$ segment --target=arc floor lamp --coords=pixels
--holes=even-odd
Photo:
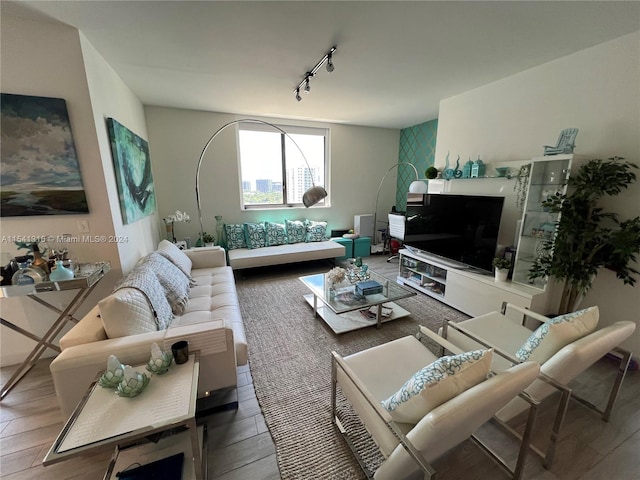
[[[201,204],[200,191],[200,172],[204,157],[208,149],[216,137],[222,132],[229,127],[243,123],[250,123],[267,125],[286,136],[296,147],[304,160],[310,175],[312,186],[303,193],[303,203],[307,208],[314,205],[329,195],[323,187],[318,185],[313,182],[313,175],[308,161],[302,150],[292,137],[281,128],[271,123],[262,120],[254,119],[239,119],[230,122],[224,125],[214,132],[205,145],[198,160],[196,172],[196,182],[195,186],[198,217],[200,225],[200,239],[202,239],[204,233]]]
[[[384,181],[391,171],[392,172],[396,167],[407,166],[412,168],[415,174],[415,180],[409,185],[409,193],[422,194],[427,193],[427,185],[424,181],[420,180],[418,172],[415,166],[408,162],[400,162],[391,166],[382,178],[377,191],[374,213],[373,225],[374,231],[374,237],[373,242],[376,243],[377,219],[377,212],[379,197]]]

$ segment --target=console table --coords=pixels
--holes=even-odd
[[[28,285],[13,285],[0,287],[0,298],[25,296],[53,311],[58,313],[58,317],[44,335],[40,337],[34,333],[18,326],[0,316],[1,325],[37,342],[34,348],[2,388],[0,395],[0,400],[4,398],[15,385],[27,374],[48,348],[60,353],[60,347],[53,343],[56,337],[68,322],[79,322],[73,315],[100,281],[110,269],[110,262],[98,262],[82,269],[74,279],[59,281],[49,281]],[[43,299],[40,294],[50,292],[69,291],[78,290],[64,310],[60,309]]]

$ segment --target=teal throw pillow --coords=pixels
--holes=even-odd
[[[452,356],[445,356],[424,367],[407,380],[398,391],[380,403],[388,411],[394,421],[405,423],[416,424],[430,411],[461,393],[485,380],[489,372],[493,356],[493,349],[488,350],[477,350]]]
[[[286,233],[289,245],[290,244],[305,242],[306,234],[306,228],[304,222],[295,220],[296,221],[285,220]]]
[[[285,224],[281,224],[267,221],[265,222],[266,232],[266,245],[269,246],[282,245],[287,243],[287,236],[285,226]]]
[[[599,308],[595,306],[574,312],[557,316],[539,326],[515,353],[516,358],[521,361],[535,361],[541,364],[549,359],[563,347],[594,331],[598,323],[599,317]]]
[[[306,235],[305,242],[318,242],[327,240],[328,238],[326,234],[327,226],[327,222],[321,221],[320,222],[307,220],[306,223]]]
[[[227,247],[229,250],[247,247],[245,239],[244,228],[244,224],[225,224],[224,227],[226,238],[227,243]]]
[[[266,246],[266,231],[264,223],[245,223],[244,226],[246,245],[250,249],[262,248]]]

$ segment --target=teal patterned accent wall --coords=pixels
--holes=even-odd
[[[400,134],[399,151],[399,162],[405,162],[412,163],[416,168],[421,179],[425,177],[425,170],[430,166],[434,166],[438,119],[430,121],[409,127],[401,130]],[[398,171],[396,191],[396,206],[399,211],[403,211],[406,207],[406,196],[410,184],[413,180],[414,172],[410,167],[398,167]]]

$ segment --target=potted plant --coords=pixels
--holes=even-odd
[[[431,166],[427,168],[425,172],[425,177],[428,179],[433,179],[437,178],[438,172],[437,168],[433,167],[435,166]]]
[[[511,261],[504,257],[496,257],[492,260],[492,264],[495,269],[495,280],[498,282],[506,282],[508,276],[509,270],[511,267]]]
[[[556,227],[555,238],[544,242],[541,254],[535,261],[529,271],[529,280],[551,276],[563,284],[559,313],[567,313],[576,310],[580,302],[591,286],[600,268],[609,268],[624,284],[635,285],[634,274],[640,273],[631,266],[640,252],[640,216],[622,222],[616,213],[606,212],[599,204],[601,199],[619,194],[637,179],[632,169],[638,169],[637,165],[623,161],[622,157],[614,157],[607,160],[593,159],[581,166],[577,174],[569,179],[569,192],[565,195],[555,194],[542,203],[543,207],[561,215]]]
[[[203,232],[202,236],[202,240],[204,244],[205,247],[214,246],[215,244],[215,238],[213,235],[206,232]]]

